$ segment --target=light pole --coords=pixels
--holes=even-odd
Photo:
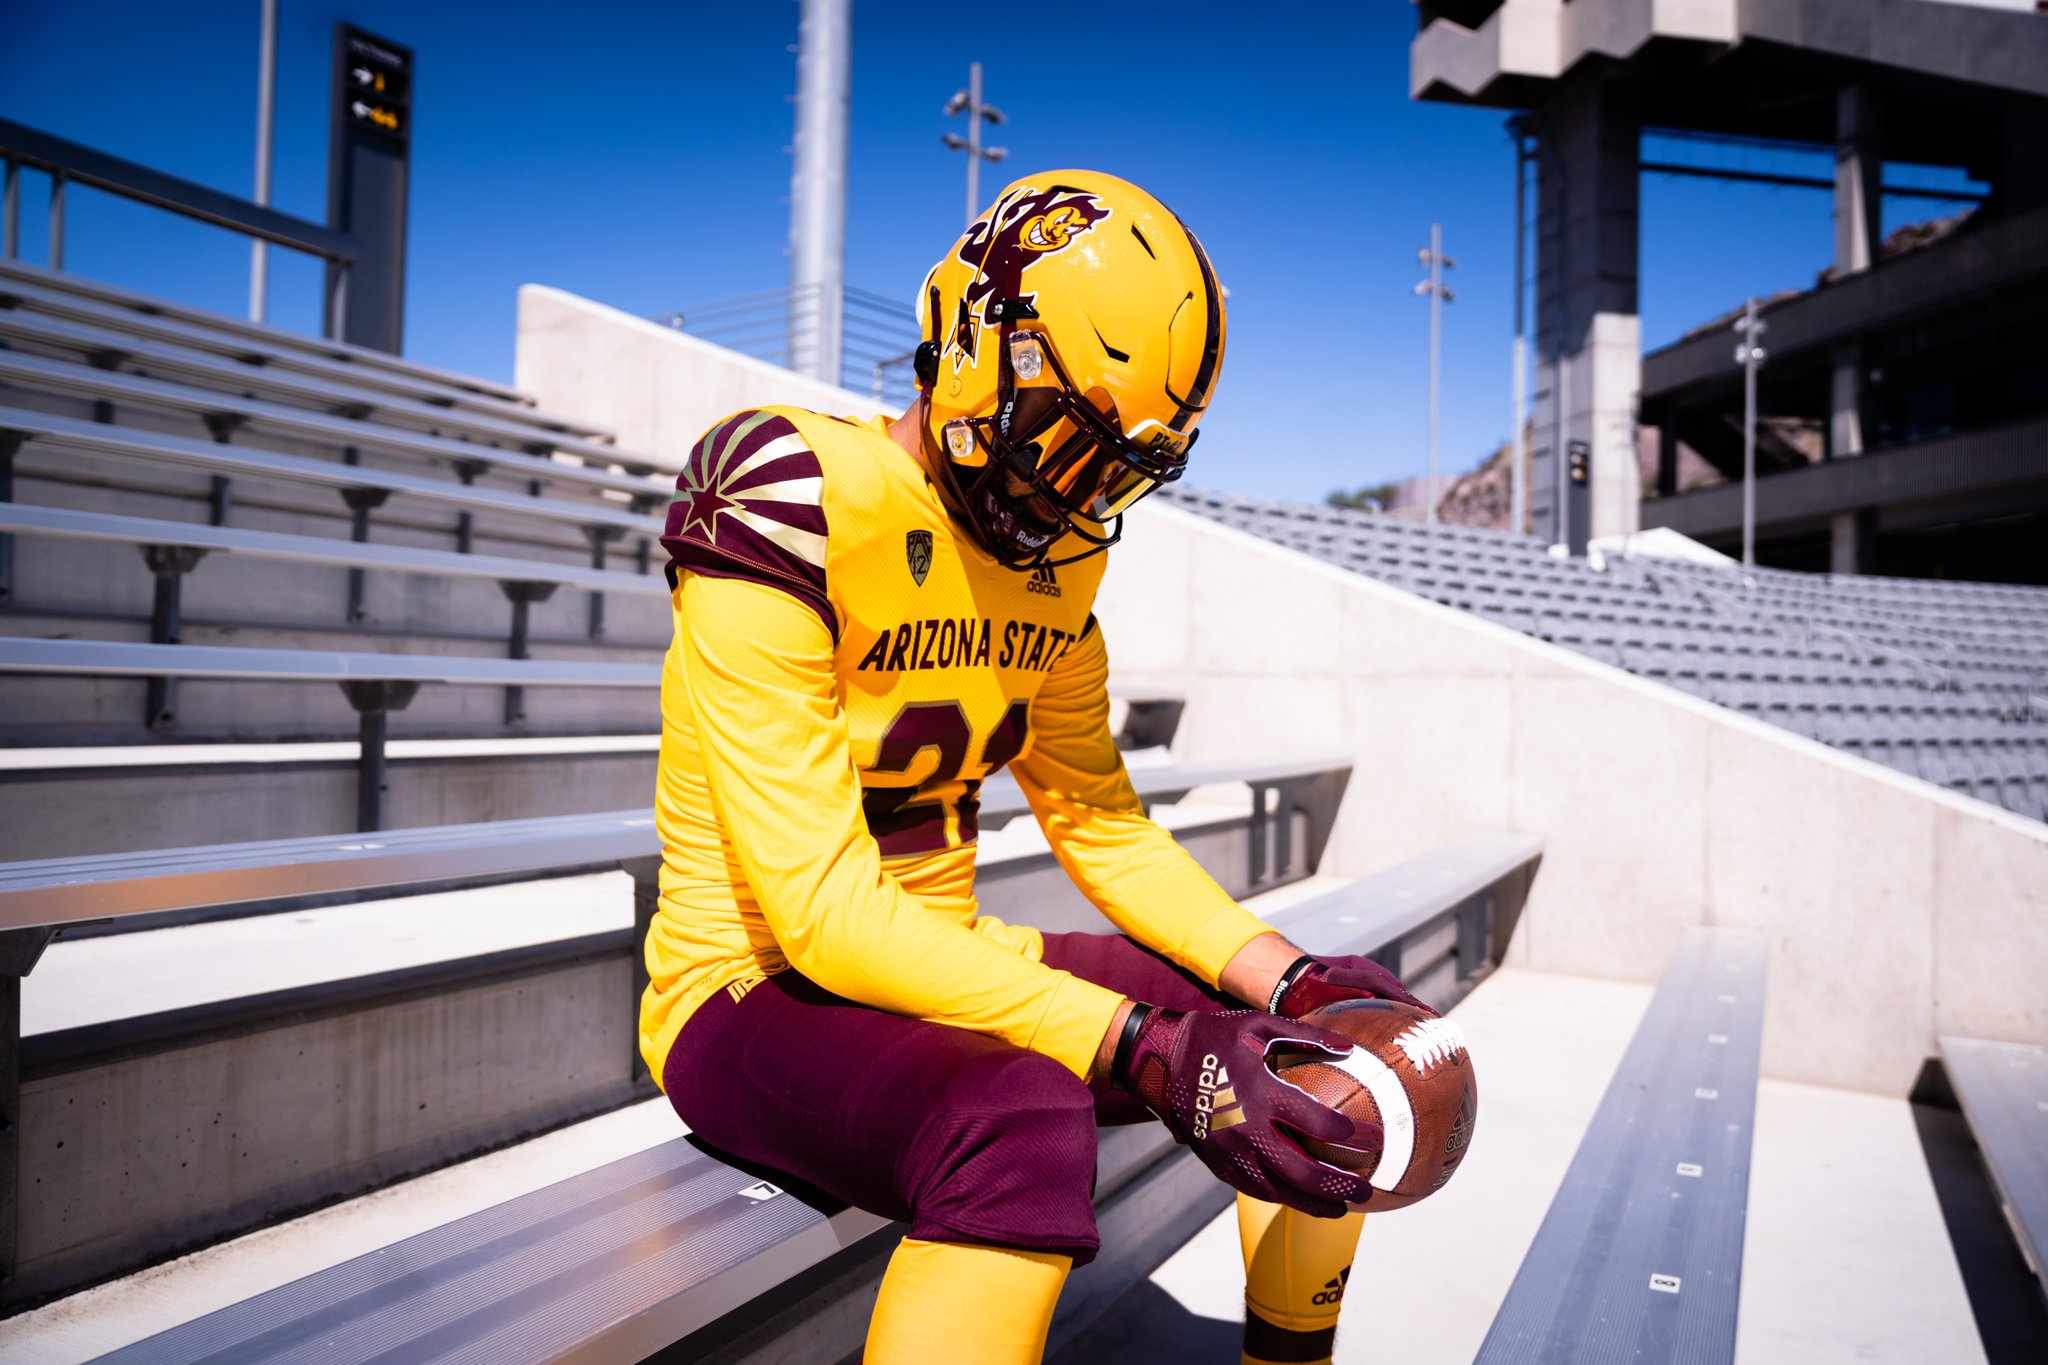
[[[972,224],[981,207],[978,185],[980,163],[984,160],[995,163],[1007,156],[1007,149],[1000,147],[984,148],[981,143],[982,123],[1001,124],[1007,120],[1002,111],[982,101],[982,65],[977,62],[971,64],[969,86],[955,93],[943,110],[948,118],[964,112],[968,115],[968,135],[964,138],[950,132],[943,135],[944,144],[951,149],[966,151],[968,156],[965,222]]]
[[[1767,358],[1765,349],[1758,344],[1758,340],[1768,327],[1758,317],[1755,297],[1746,300],[1742,317],[1733,326],[1741,339],[1735,349],[1735,361],[1744,368],[1745,397],[1742,517],[1742,562],[1747,567],[1754,565],[1755,511],[1755,446],[1757,411],[1757,371]]]
[[[1432,224],[1429,246],[1418,250],[1418,265],[1429,269],[1429,278],[1416,284],[1413,292],[1419,296],[1426,295],[1430,301],[1430,338],[1428,412],[1428,463],[1426,521],[1432,524],[1437,521],[1438,487],[1438,455],[1437,446],[1440,354],[1441,305],[1453,301],[1452,291],[1442,281],[1442,271],[1455,267],[1455,262],[1442,252],[1441,224]]]
[[[267,207],[270,198],[274,117],[276,54],[276,0],[262,0],[260,13],[259,78],[254,204]],[[267,243],[257,237],[252,243],[249,317],[259,324],[265,320],[267,293]]]

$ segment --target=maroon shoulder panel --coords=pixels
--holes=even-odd
[[[662,541],[674,569],[762,583],[789,593],[816,611],[837,639],[838,621],[825,590],[826,519],[822,505],[822,468],[819,460],[789,420],[763,411],[742,411],[713,428],[694,447],[668,510]]]

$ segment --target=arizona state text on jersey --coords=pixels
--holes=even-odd
[[[1084,1077],[1121,997],[1039,963],[1039,932],[976,914],[973,877],[979,785],[1008,764],[1069,876],[1121,928],[1213,983],[1228,960],[1263,929],[1143,815],[1108,729],[1107,654],[1090,612],[1105,556],[1030,575],[1004,568],[955,528],[923,470],[888,434],[884,420],[858,423],[787,407],[740,412],[705,434],[680,478],[665,528],[676,623],[662,681],[663,732],[656,809],[664,850],[660,908],[645,945],[650,981],[641,1012],[642,1047],[655,1077],[680,1027],[703,1000],[793,965],[826,989],[861,1003],[981,1032],[1054,1057]]]

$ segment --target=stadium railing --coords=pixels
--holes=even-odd
[[[875,1287],[897,1228],[756,1169],[739,1170],[683,1137],[292,1282],[102,1357],[120,1363],[290,1359],[316,1341],[325,1361],[470,1358],[498,1361],[636,1360],[673,1348],[672,1358],[709,1362],[842,1358],[859,1347]],[[1316,952],[1392,953],[1419,941],[1445,941],[1449,963],[1430,999],[1446,1004],[1497,963],[1541,854],[1537,842],[1517,835],[1473,839],[1274,914],[1271,922]],[[1105,1254],[1070,1280],[1050,1335],[1054,1350],[1076,1334],[1230,1201],[1230,1192],[1155,1126],[1106,1130],[1101,1145],[1097,1202]],[[1474,922],[1487,926],[1483,938],[1460,930]]]
[[[1761,1042],[1768,942],[1761,932],[1697,926],[1687,929],[1613,1078],[1476,1359],[1476,1365],[1518,1365],[1531,1360],[1627,1360],[1697,1364],[1733,1361]]]
[[[2048,1051],[2033,1045],[1945,1036],[1938,1041],[1943,1068],[1975,1140],[1985,1168],[2021,1254],[2044,1294],[2048,1294]]]

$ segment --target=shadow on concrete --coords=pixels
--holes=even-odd
[[[1127,1362],[1172,1362],[1176,1365],[1239,1365],[1242,1328],[1239,1322],[1196,1316],[1149,1279],[1136,1285],[1074,1340],[1047,1356],[1047,1365],[1123,1365]]]
[[[1919,1139],[1989,1365],[2039,1365],[2043,1343],[2048,1341],[2048,1304],[2022,1256],[1984,1168],[1981,1156],[1938,1060],[1929,1059],[1910,1098]]]

